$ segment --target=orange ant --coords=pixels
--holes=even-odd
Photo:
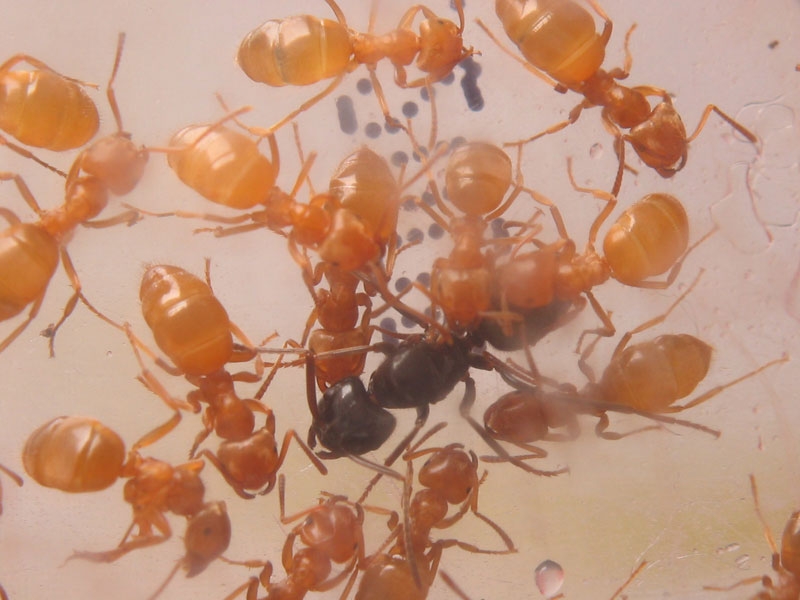
[[[691,427],[719,437],[719,432],[697,424],[667,417],[668,413],[677,413],[706,402],[725,390],[760,373],[771,366],[788,361],[788,356],[773,360],[731,381],[713,388],[677,407],[674,403],[689,395],[709,372],[712,348],[708,344],[689,334],[666,334],[651,340],[628,346],[632,336],[661,323],[692,290],[699,280],[699,275],[685,292],[662,314],[642,324],[623,335],[599,381],[582,357],[580,367],[590,381],[581,391],[569,384],[561,384],[557,392],[543,392],[537,385],[537,378],[504,363],[497,370],[504,379],[519,391],[504,396],[486,411],[484,418],[490,437],[511,442],[532,453],[532,457],[538,458],[546,454],[543,450],[528,443],[540,440],[560,440],[574,438],[578,432],[575,414],[595,415],[599,420],[595,429],[598,436],[608,439],[619,439],[654,427],[647,427],[622,434],[606,431],[609,425],[608,411],[638,414],[654,421]],[[548,429],[566,427],[566,435],[551,434]]]
[[[649,194],[624,211],[607,232],[603,243],[604,257],[596,251],[594,245],[600,227],[610,215],[617,203],[615,195],[599,190],[580,187],[574,180],[569,157],[567,163],[571,185],[578,191],[590,193],[607,203],[592,223],[584,253],[577,253],[574,241],[570,239],[559,210],[552,201],[534,190],[529,190],[532,196],[550,209],[561,239],[549,246],[532,239],[538,250],[518,255],[521,244],[516,247],[506,262],[497,266],[496,279],[503,305],[529,310],[546,306],[554,302],[570,302],[582,306],[584,294],[603,324],[603,328],[591,331],[604,336],[612,336],[616,330],[609,317],[590,290],[612,278],[626,285],[650,289],[664,289],[673,283],[689,253],[714,233],[713,229],[688,248],[688,217],[680,201],[667,194]],[[667,276],[662,282],[650,279],[666,272]],[[579,352],[585,334],[579,338],[577,347]]]
[[[124,497],[133,507],[133,521],[116,549],[103,552],[76,551],[66,560],[79,559],[109,563],[134,550],[159,544],[170,538],[172,532],[164,513],[171,512],[188,518],[184,541],[186,553],[151,599],[161,592],[182,565],[187,571],[187,576],[191,577],[201,572],[228,547],[231,535],[230,523],[224,502],[203,503],[205,488],[199,475],[204,466],[203,460],[194,460],[176,467],[154,458],[143,458],[138,450],[161,439],[168,430],[162,426],[148,433],[133,445],[126,460],[124,442],[115,432],[100,422],[86,417],[58,417],[40,427],[28,438],[23,451],[23,463],[27,473],[41,485],[73,493],[81,493],[105,489],[121,478],[126,478]],[[131,539],[134,528],[139,529]]]
[[[478,511],[478,489],[487,477],[486,471],[479,479],[477,455],[463,450],[463,445],[455,443],[442,447],[419,449],[426,440],[447,425],[441,422],[423,435],[403,456],[407,463],[403,500],[404,522],[393,527],[393,532],[383,544],[384,549],[395,539],[396,543],[385,553],[379,550],[368,565],[357,592],[355,600],[371,598],[403,599],[408,598],[426,598],[437,572],[442,549],[456,546],[471,553],[486,554],[509,554],[517,551],[511,539],[500,526]],[[502,550],[485,550],[456,539],[431,540],[430,536],[432,529],[443,529],[453,526],[469,511],[489,525],[499,536],[506,547]],[[413,459],[429,455],[419,474],[419,482],[425,487],[411,496],[411,483],[413,479]],[[449,505],[460,505],[457,511],[448,516]],[[362,501],[376,480],[372,481],[358,502]]]
[[[0,470],[13,480],[17,484],[20,488],[24,483],[21,477],[17,474],[6,467],[0,463]],[[0,514],[1,516],[3,511],[2,500],[2,485],[0,485]]]
[[[174,467],[160,460],[141,457],[139,450],[158,441],[164,434],[159,428],[148,433],[135,443],[125,459],[125,446],[118,434],[100,422],[86,417],[58,417],[41,426],[29,436],[23,451],[23,462],[26,472],[41,485],[73,493],[81,493],[105,489],[121,478],[129,479],[125,485],[125,499],[133,506],[133,521],[117,548],[106,552],[75,552],[71,558],[81,558],[101,562],[113,562],[130,551],[164,542],[171,536],[171,529],[163,514],[168,511],[189,517],[198,513],[203,507],[204,485],[199,475],[204,465],[203,460],[196,460]],[[134,527],[138,528],[136,535],[129,539]]]
[[[601,105],[603,125],[616,139],[615,149],[620,159],[620,167],[614,189],[621,184],[625,142],[629,142],[642,161],[667,179],[685,166],[689,144],[699,135],[713,111],[753,144],[757,144],[757,137],[712,103],[707,106],[695,131],[689,137],[667,90],[651,86],[626,87],[616,81],[628,78],[632,63],[629,41],[635,25],[628,31],[625,40],[625,61],[623,67],[605,71],[601,67],[612,31],[612,21],[595,0],[587,0],[596,13],[605,21],[601,35],[596,33],[594,20],[590,13],[572,0],[549,0],[531,5],[521,0],[497,0],[496,12],[508,36],[518,47],[525,60],[518,57],[501,43],[479,19],[478,24],[501,49],[520,63],[529,71],[562,93],[571,90],[584,96],[584,100],[571,111],[567,120],[557,124],[534,136],[509,145],[521,145],[560,130],[577,121],[583,109]],[[659,96],[662,100],[655,108],[651,107],[648,96]]]
[[[303,270],[304,280],[313,297],[316,280],[305,249],[313,249],[322,261],[333,264],[345,271],[355,271],[378,259],[387,251],[387,270],[391,270],[396,252],[396,225],[402,192],[423,175],[421,171],[404,183],[396,181],[386,160],[365,147],[347,156],[334,173],[328,193],[313,194],[308,204],[294,200],[316,157],[314,152],[304,159],[296,128],[295,137],[303,166],[291,191],[287,194],[275,185],[280,163],[278,147],[273,134],[261,128],[238,124],[253,135],[270,140],[271,162],[258,152],[257,142],[218,124],[207,126],[195,126],[185,129],[172,139],[173,147],[167,148],[170,164],[182,181],[213,202],[234,208],[244,209],[262,205],[263,209],[235,216],[227,216],[179,211],[164,213],[139,212],[147,215],[165,217],[199,218],[233,226],[197,230],[212,231],[217,237],[232,235],[266,227],[288,237],[290,254]],[[237,117],[241,110],[229,114],[223,120]],[[232,187],[231,181],[245,182]],[[288,234],[283,233],[284,228],[292,228]]]
[[[457,216],[444,203],[434,180],[429,177],[429,187],[439,210],[450,222],[446,220],[423,202],[416,202],[443,229],[450,232],[454,240],[454,247],[449,257],[436,259],[431,274],[430,292],[418,283],[412,285],[430,297],[434,304],[441,307],[450,328],[456,331],[473,330],[485,317],[502,318],[504,314],[492,311],[492,300],[494,261],[492,254],[484,254],[480,249],[485,245],[484,234],[488,222],[501,216],[512,204],[522,190],[521,172],[518,164],[516,180],[512,181],[512,168],[510,159],[500,148],[488,143],[465,143],[454,150],[446,168],[446,189],[448,199],[465,214]],[[513,182],[515,187],[505,197]],[[514,240],[503,239],[507,244]]]
[[[25,54],[16,54],[0,65],[0,128],[23,144],[55,151],[71,150],[82,146],[95,136],[99,128],[99,115],[95,105],[82,88],[98,86],[62,75],[38,59]],[[0,135],[0,144],[8,146],[13,150],[46,166],[27,151],[9,142]],[[36,70],[11,70],[16,64],[26,63]]]
[[[460,21],[460,26],[438,16],[425,6],[415,5],[404,14],[395,30],[383,36],[358,33],[349,28],[343,12],[334,0],[325,0],[338,20],[334,21],[309,15],[302,15],[266,22],[248,34],[241,43],[237,59],[240,67],[250,79],[276,87],[288,85],[307,85],[331,78],[335,78],[325,89],[270,127],[268,131],[273,132],[330,94],[343,80],[344,76],[362,64],[367,66],[372,85],[387,123],[395,127],[404,128],[391,114],[376,73],[377,62],[387,57],[395,68],[395,81],[400,88],[421,87],[435,83],[449,74],[460,61],[474,54],[473,49],[463,47],[464,12],[461,0],[454,2]],[[416,67],[427,75],[408,82],[405,68],[416,59]],[[420,25],[420,35],[415,34],[411,25],[419,12],[426,18]],[[374,23],[374,11],[370,17],[370,33]]]
[[[741,586],[761,582],[763,589],[753,596],[751,600],[789,600],[800,597],[800,511],[793,512],[786,524],[782,536],[782,541],[780,551],[760,507],[757,487],[755,478],[753,474],[749,476],[756,513],[764,531],[764,535],[772,552],[772,568],[777,577],[777,581],[773,582],[772,578],[766,575],[747,578],[727,587],[704,586],[704,589],[718,591],[728,591]]]
[[[158,345],[179,368],[172,368],[132,334],[129,324],[121,325],[108,321],[126,332],[141,368],[140,381],[175,411],[174,417],[158,428],[162,437],[177,426],[181,419],[180,410],[187,408],[199,413],[203,402],[207,404],[203,417],[204,429],[197,435],[190,451],[190,457],[195,456],[200,445],[213,430],[223,440],[216,454],[206,449],[199,452],[215,466],[238,495],[249,500],[255,496],[245,491],[263,489],[262,494],[268,493],[275,485],[277,472],[285,458],[290,442],[293,437],[320,472],[324,474],[328,471],[292,428],[286,431],[279,453],[276,442],[274,413],[260,401],[281,362],[277,362],[255,399],[243,400],[236,394],[234,381],[259,381],[263,367],[260,358],[256,356],[257,374],[243,373],[230,374],[224,367],[229,362],[249,360],[255,356],[252,343],[229,319],[223,306],[214,295],[210,283],[209,265],[206,261],[206,283],[179,267],[164,265],[152,266],[144,275],[141,287],[142,311]],[[139,349],[148,354],[160,366],[174,375],[182,375],[197,388],[189,393],[185,403],[173,398],[143,362]],[[255,430],[255,412],[265,414],[265,426]],[[232,342],[232,331],[247,345],[244,349]]]
[[[315,306],[308,319],[300,346],[307,346],[309,351],[316,355],[335,350],[369,345],[374,328],[370,323],[372,303],[368,294],[356,291],[360,281],[356,276],[333,265],[324,262],[318,264],[315,270],[315,281],[324,273],[329,285],[329,289],[316,291]],[[328,386],[349,376],[358,376],[363,370],[367,353],[354,353],[325,358],[320,356],[315,361],[317,382],[321,390],[326,390]],[[314,322],[319,322],[320,328],[310,331]],[[359,322],[359,307],[364,307],[364,312]]]
[[[282,562],[287,575],[283,581],[272,583],[273,565],[268,561],[229,562],[250,567],[263,567],[259,578],[254,577],[227,596],[225,600],[231,600],[247,589],[247,600],[256,600],[259,582],[267,590],[266,599],[300,600],[310,591],[329,591],[350,577],[342,597],[346,597],[353,584],[359,568],[363,568],[366,562],[363,531],[364,509],[359,503],[350,504],[344,496],[323,493],[326,497],[313,507],[289,516],[285,515],[285,477],[281,474],[279,481],[280,520],[285,525],[303,518],[291,531],[285,541],[282,553]],[[345,566],[341,572],[331,577],[332,562]],[[298,538],[304,546],[295,552],[294,544]]]
[[[0,208],[0,216],[11,225],[0,233],[0,278],[5,284],[0,300],[4,308],[0,313],[0,320],[6,320],[18,314],[31,304],[27,318],[0,343],[0,352],[6,349],[26,328],[39,312],[47,287],[58,265],[59,256],[74,289],[59,321],[48,329],[50,355],[54,355],[54,341],[57,330],[72,312],[81,294],[80,280],[66,249],[66,245],[78,225],[96,228],[108,227],[122,223],[133,224],[141,217],[136,211],[127,211],[105,220],[92,220],[106,208],[109,194],[122,195],[132,191],[141,177],[149,155],[146,149],[137,149],[132,142],[130,134],[123,131],[121,118],[113,90],[113,83],[119,67],[125,36],[120,33],[114,66],[107,88],[107,93],[117,126],[117,132],[99,140],[80,153],[66,177],[65,203],[54,210],[42,210],[21,176],[12,173],[0,172],[0,181],[14,181],[22,197],[39,217],[39,222],[23,223],[11,210]]]

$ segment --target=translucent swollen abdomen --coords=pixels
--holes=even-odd
[[[558,81],[568,86],[573,86],[581,83],[598,71],[604,61],[606,38],[597,34],[594,19],[588,11],[571,0],[541,0],[537,1],[515,0],[496,0],[496,12],[508,36],[519,48],[524,57],[535,67],[545,72]]]
[[[237,58],[238,63],[247,76],[255,81],[278,87],[288,85],[309,85],[341,74],[347,71],[353,51],[350,31],[338,22],[307,15],[300,15],[284,19],[268,21],[249,33],[241,43]]]
[[[670,335],[660,336],[652,340],[628,347],[611,361],[599,383],[604,401],[626,405],[642,411],[658,412],[668,408],[678,400],[690,394],[705,377],[709,369],[712,349],[708,344],[688,334]]]
[[[474,216],[487,214],[500,206],[512,181],[512,162],[503,150],[492,144],[480,142],[462,144],[451,153],[446,170],[446,188],[449,200],[465,214]]]
[[[274,185],[276,176],[274,166],[259,150],[255,141],[248,136],[219,125],[208,132],[208,126],[190,126],[175,134],[170,143],[171,147],[185,149],[168,154],[168,163],[182,181],[211,202],[237,209],[249,209],[265,201]]]
[[[399,207],[399,188],[386,160],[367,147],[363,147],[344,159],[334,173],[330,181],[329,193],[340,201],[341,206],[363,219],[375,234],[377,239],[384,248],[396,230]]]
[[[0,320],[6,320],[18,314],[30,303],[42,296],[58,265],[59,251],[57,241],[42,228],[34,224],[19,223],[0,232]]]
[[[79,85],[49,71],[10,71],[0,77],[0,128],[24,144],[54,151],[70,150],[84,145],[95,135],[99,127],[99,117],[95,104]]]
[[[28,438],[23,451],[23,462],[26,472],[41,485],[69,492],[87,492],[105,489],[114,483],[120,475],[125,456],[124,443],[116,433],[98,421],[83,417],[58,417],[40,427]]]
[[[604,240],[604,253],[615,278],[622,283],[634,285],[650,277],[664,273],[672,267],[687,249],[689,230],[688,217],[680,201],[668,194],[650,194],[634,204],[624,212],[609,230]]]
[[[178,267],[163,265],[149,268],[143,278],[140,290],[143,315],[159,347],[181,371],[189,375],[206,375],[222,368],[229,360],[233,351],[233,341],[227,313],[208,285],[200,279]]]

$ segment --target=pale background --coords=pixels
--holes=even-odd
[[[657,293],[626,288],[612,281],[596,291],[621,332],[662,311],[703,266],[707,271],[698,288],[658,331],[696,334],[716,348],[711,370],[701,392],[788,351],[794,359],[682,416],[724,431],[717,442],[695,431],[654,432],[613,443],[596,439],[587,420],[585,438],[571,445],[548,445],[547,467],[568,463],[573,473],[551,480],[533,478],[511,467],[491,465],[480,506],[512,534],[520,554],[489,558],[451,550],[441,565],[476,598],[538,598],[532,571],[544,558],[558,561],[566,571],[565,593],[571,600],[606,598],[643,558],[651,563],[627,591],[632,598],[720,598],[702,585],[722,585],[769,571],[769,552],[754,512],[746,475],[757,475],[766,517],[777,534],[800,501],[799,411],[796,400],[800,303],[797,225],[800,156],[795,114],[800,93],[800,45],[796,34],[800,5],[793,0],[641,1],[608,0],[603,6],[616,22],[606,64],[621,65],[623,33],[635,22],[631,82],[668,88],[690,131],[707,103],[715,102],[763,139],[761,155],[716,118],[692,145],[687,168],[667,182],[646,168],[625,180],[619,210],[647,193],[666,190],[685,202],[695,240],[717,220],[723,231],[694,252],[674,288]],[[173,132],[189,124],[207,122],[222,114],[212,94],[220,91],[232,106],[254,105],[247,122],[267,126],[320,88],[274,89],[248,81],[233,61],[240,39],[266,19],[304,13],[330,17],[328,6],[315,0],[216,2],[39,1],[4,5],[0,58],[25,51],[69,75],[106,85],[119,30],[129,35],[116,87],[125,126],[139,143],[164,146]],[[214,288],[236,322],[255,339],[277,329],[283,338],[299,336],[311,305],[282,239],[264,231],[222,240],[192,234],[194,222],[150,219],[130,229],[80,230],[69,248],[89,299],[115,319],[126,320],[147,340],[137,298],[140,277],[147,263],[172,263],[200,275],[204,256],[212,257]],[[128,444],[170,415],[161,402],[134,380],[138,370],[126,340],[79,306],[63,328],[52,361],[38,332],[57,318],[71,290],[61,270],[52,281],[39,317],[0,359],[0,461],[21,473],[20,451],[29,432],[59,414],[93,415],[120,433]],[[115,545],[129,524],[130,508],[122,499],[122,482],[98,494],[68,495],[27,481],[21,490],[3,476],[4,513],[0,521],[0,580],[12,598],[147,598],[182,554],[182,520],[169,516],[175,535],[168,543],[129,555],[110,565],[63,561],[75,549],[105,550]],[[501,53],[473,23],[478,15],[502,34],[489,2],[468,1],[465,41],[483,52],[479,82],[486,108],[471,113],[457,84],[465,72],[457,67],[454,85],[437,87],[443,140],[457,136],[500,142],[531,134],[563,119],[579,97],[556,94]],[[599,205],[568,187],[564,158],[573,156],[579,182],[607,188],[616,163],[597,109],[586,112],[578,124],[527,149],[524,167],[526,183],[557,201],[580,248]],[[375,98],[357,93],[360,68],[329,98],[299,119],[305,149],[321,153],[311,175],[319,190],[340,160],[364,142],[387,156],[409,146],[401,135],[366,138],[363,126],[381,119]],[[244,503],[211,468],[206,468],[207,499],[226,499],[235,530],[227,557],[279,560],[287,530],[277,519],[277,494]],[[291,510],[311,506],[320,489],[358,496],[369,474],[349,464],[330,464],[331,474],[322,479],[294,447],[285,465]],[[126,200],[152,210],[213,210],[176,179],[161,156],[153,155],[143,182]],[[596,322],[588,311],[584,319],[547,338],[534,350],[542,370],[555,377],[583,384],[572,349],[579,330]],[[264,400],[277,412],[279,435],[290,425],[304,434],[309,424],[301,370],[282,372]],[[222,598],[250,575],[244,569],[215,563],[193,580],[178,576],[163,597]],[[21,172],[44,208],[56,206],[63,199],[62,180],[4,150],[0,169]],[[456,414],[462,386],[434,409],[430,422],[451,421],[445,436],[483,453],[487,450]],[[200,420],[189,416],[173,436],[145,452],[176,463],[182,461]],[[449,250],[448,238],[401,256],[396,274],[411,276]],[[379,71],[394,114],[409,99],[421,105],[417,126],[426,138],[429,112],[416,91],[398,91],[385,67]],[[339,128],[334,98],[349,94],[355,101],[360,132],[347,136]],[[290,189],[298,170],[289,128],[279,134],[283,163],[279,184]],[[489,548],[500,542],[468,516],[452,535]],[[480,376],[476,416],[506,389],[498,376]],[[353,28],[367,29],[368,0],[341,1]],[[401,16],[406,3],[383,1],[377,30],[388,30]],[[1,202],[25,219],[33,218],[11,183],[4,183]],[[377,505],[398,506],[399,490],[387,485],[371,498]],[[402,212],[399,230],[430,226],[424,215]],[[104,116],[101,133],[111,133],[114,123],[102,93],[93,95]],[[382,524],[370,521],[368,552],[384,538]],[[592,361],[600,371],[615,343],[602,343]],[[76,155],[40,155],[66,170]],[[184,394],[188,385],[159,374],[173,394]],[[456,19],[445,0],[429,4],[439,15]],[[438,580],[429,597],[453,597]],[[515,215],[530,215],[530,205],[519,201]],[[639,422],[615,420],[618,430]],[[4,322],[2,336],[15,326]]]

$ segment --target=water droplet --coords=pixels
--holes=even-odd
[[[735,563],[739,569],[745,569],[749,568],[749,564],[750,558],[749,554],[744,554],[736,558]]]
[[[591,146],[589,152],[590,158],[598,159],[602,157],[603,151],[603,147],[601,143],[596,143]]]
[[[719,548],[714,553],[718,555],[725,553],[732,552],[739,550],[741,544],[735,542]]]
[[[556,562],[549,560],[545,560],[536,567],[535,572],[535,580],[537,587],[542,595],[548,599],[553,597],[559,593],[564,581],[564,572],[561,566]]]

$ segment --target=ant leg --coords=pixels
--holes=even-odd
[[[678,276],[682,267],[683,263],[690,253],[710,237],[718,230],[718,226],[714,224],[714,227],[701,238],[686,250],[682,257],[676,262],[670,270],[665,280],[661,281],[644,281],[636,283],[631,283],[625,284],[632,287],[636,287],[648,289],[664,289],[670,286]]]
[[[630,38],[637,27],[637,23],[633,23],[626,33],[624,44],[625,61],[622,68],[616,68],[611,70],[608,74],[615,79],[620,80],[625,79],[629,76],[632,66],[633,59],[630,49]],[[590,4],[594,4],[593,0],[588,0]]]
[[[463,600],[472,600],[466,594],[445,571],[439,570],[438,572],[439,576],[450,589],[459,597]]]
[[[8,140],[2,136],[0,136],[0,145],[4,145],[16,153],[26,158],[30,159],[61,176],[66,178],[67,174],[59,169],[51,165],[38,157],[28,150]]]
[[[731,585],[722,587],[723,586],[703,586],[703,590],[716,591],[730,591],[738,587],[742,586],[749,585],[760,582],[765,582],[765,576],[754,576],[739,581]],[[766,580],[770,580],[767,576]],[[769,587],[766,584],[765,587]]]
[[[602,322],[603,326],[599,328],[584,330],[579,337],[575,350],[575,352],[580,354],[579,363],[582,372],[586,373],[588,368],[586,361],[591,354],[597,342],[589,345],[585,350],[581,350],[583,340],[586,335],[592,334],[603,337],[611,337],[616,333],[616,329],[611,320],[610,313],[606,312],[591,292],[587,291],[584,293],[597,316]]]
[[[395,117],[391,116],[388,104],[381,85],[376,73],[375,65],[367,64],[370,80],[372,84],[374,92],[378,100],[382,112],[385,118],[386,123],[390,126],[408,132],[408,128],[397,119]]]
[[[276,462],[275,471],[279,469],[283,462],[287,453],[290,442],[294,439],[307,456],[312,463],[323,476],[329,472],[322,462],[314,453],[310,447],[302,440],[294,429],[290,429],[285,432],[280,452]],[[267,490],[260,493],[262,496],[272,489],[271,485]]]
[[[564,220],[557,206],[546,196],[530,188],[523,188],[525,192],[529,194],[535,201],[549,208],[552,217],[560,237],[564,240],[569,239]],[[519,250],[519,244],[512,253],[512,255]],[[527,235],[526,238],[522,241],[527,241]]]
[[[620,594],[638,575],[644,568],[648,563],[648,561],[642,561],[631,574],[621,586],[616,590],[609,600],[615,600]]]
[[[28,315],[23,322],[14,329],[0,344],[0,353],[10,346],[16,338],[20,336],[37,315],[41,307],[45,294],[46,288],[42,293],[33,303]]]
[[[714,397],[726,389],[734,386],[737,384],[758,374],[770,367],[779,364],[790,361],[788,354],[784,354],[783,356],[768,362],[753,370],[741,376],[722,385],[716,386],[710,390],[691,400],[681,406],[673,406],[665,408],[662,412],[669,413],[682,411],[702,403]]]
[[[599,229],[604,222],[611,214],[617,203],[617,199],[614,195],[599,189],[586,188],[578,185],[574,178],[572,170],[572,160],[569,156],[567,159],[567,171],[570,182],[576,191],[591,194],[596,198],[605,201],[606,205],[595,219],[590,229],[588,239],[587,247],[593,249]]]
[[[332,93],[339,85],[342,81],[344,77],[355,65],[352,67],[347,69],[339,75],[322,91],[305,102],[299,107],[269,127],[266,131],[273,133],[289,122],[296,118],[300,114],[304,112]]]
[[[121,133],[123,131],[123,127],[121,115],[113,88],[113,84],[116,78],[120,64],[126,36],[125,32],[119,33],[115,59],[111,75],[107,84],[106,93],[108,101],[113,113],[117,127],[117,131]]]
[[[108,563],[113,562],[131,551],[160,544],[166,541],[170,538],[172,533],[168,522],[163,514],[159,513],[153,517],[153,520],[147,522],[148,527],[155,526],[162,535],[155,535],[151,533],[137,537],[129,541],[123,541],[118,547],[113,550],[103,552],[81,551],[75,551],[67,558],[65,562],[75,559],[88,560],[94,562],[103,562]],[[128,532],[132,529],[132,525]]]
[[[757,136],[713,104],[709,104],[705,109],[695,130],[686,140],[687,145],[693,141],[700,133],[704,127],[711,113],[714,112],[741,134],[750,142],[755,145],[759,145]]]
[[[233,490],[243,499],[248,500],[255,498],[255,495],[246,492],[240,482],[236,481],[228,470],[214,453],[207,449],[204,449],[198,454],[198,458],[202,457],[208,460],[220,473]]]
[[[19,193],[28,205],[39,217],[43,217],[44,211],[38,204],[33,194],[21,176],[17,174],[8,172],[0,172],[0,181],[13,181],[18,189]]]
[[[536,68],[524,59],[519,56],[509,48],[497,37],[488,28],[481,19],[476,19],[477,24],[500,49],[527,70],[534,75],[555,89],[561,91],[561,85],[542,71]]]
[[[152,356],[155,354],[133,335],[130,325],[126,323],[123,327],[125,332],[128,336],[129,341],[141,370],[138,379],[150,392],[158,396],[170,408],[179,413],[180,410],[189,410],[193,412],[199,412],[200,408],[199,404],[194,405],[187,401],[182,401],[177,399],[170,394],[163,385],[149,369],[145,365],[140,353],[140,348],[144,348],[146,352]],[[177,375],[183,374],[177,369],[174,374]]]
[[[606,412],[602,412],[599,416],[599,420],[595,428],[595,434],[599,437],[609,440],[618,440],[633,435],[647,431],[662,429],[662,427],[658,425],[652,425],[646,426],[623,433],[611,432],[607,430],[610,425],[610,421]]]
[[[336,0],[325,0],[333,12],[336,17],[338,22],[345,27],[348,27],[345,16],[341,9],[335,1]]]
[[[0,470],[11,478],[17,485],[21,487],[23,485],[23,481],[21,477],[6,467],[0,464]],[[2,507],[2,487],[0,484],[0,515],[2,515],[3,508]]]
[[[612,355],[611,361],[615,359],[626,347],[633,335],[640,333],[659,324],[665,320],[671,313],[692,291],[695,287],[704,273],[704,269],[701,268],[695,278],[685,291],[660,315],[653,318],[645,322],[633,329],[625,333],[620,340]]]
[[[502,144],[505,146],[518,146],[526,144],[548,135],[553,134],[575,123],[579,118],[584,108],[589,108],[593,106],[589,101],[584,100],[573,108],[568,115],[568,119],[552,126],[530,137]]]
[[[181,420],[181,413],[177,410],[170,419],[164,423],[158,426],[143,436],[133,445],[132,450],[135,451],[147,446],[151,445],[164,437],[177,427]]]

